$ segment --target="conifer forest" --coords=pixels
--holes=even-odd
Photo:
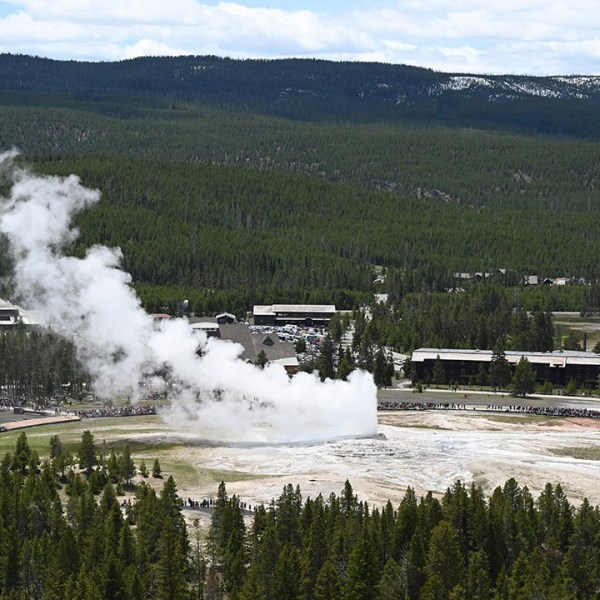
[[[599,511],[585,500],[578,506],[571,505],[559,485],[548,484],[537,498],[512,478],[486,498],[479,487],[457,481],[438,499],[430,493],[419,498],[410,486],[398,506],[375,507],[357,499],[348,480],[343,489],[326,497],[303,497],[301,489],[289,483],[271,503],[249,507],[220,484],[210,505],[210,526],[207,535],[200,535],[197,519],[186,519],[193,511],[179,495],[173,477],[163,477],[156,460],[151,475],[146,465],[134,463],[128,443],[120,450],[108,449],[97,443],[90,431],[84,431],[76,448],[66,448],[58,436],[52,436],[43,460],[30,446],[25,432],[20,434],[13,450],[5,455],[0,466],[0,597],[15,600],[47,599],[131,600],[146,598],[178,600],[193,599],[287,600],[482,599],[515,600],[535,598],[596,599],[600,585],[598,536],[600,529]]]

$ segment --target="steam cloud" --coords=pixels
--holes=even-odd
[[[156,323],[144,310],[130,285],[132,277],[120,269],[122,255],[120,249],[95,246],[89,249],[84,258],[65,256],[62,250],[79,235],[71,225],[71,218],[79,211],[99,201],[101,193],[84,187],[77,176],[61,177],[41,176],[14,164],[19,152],[14,150],[0,154],[0,170],[12,185],[8,197],[0,197],[0,231],[8,237],[14,262],[15,291],[21,302],[41,315],[44,323],[74,341],[79,357],[92,375],[95,394],[104,398],[127,396],[135,400],[143,396],[149,385],[166,389],[172,402],[162,415],[172,426],[192,432],[209,427],[213,439],[226,442],[285,442],[314,441],[376,433],[376,390],[370,374],[356,370],[347,381],[320,381],[316,374],[300,373],[290,379],[282,366],[272,364],[260,369],[239,359],[243,347],[195,333],[184,318]],[[159,379],[156,372],[168,373]],[[195,352],[201,347],[202,358]]]

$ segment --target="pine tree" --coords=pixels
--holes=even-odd
[[[375,597],[377,586],[379,580],[378,557],[369,523],[365,522],[362,527],[359,539],[357,543],[352,550],[349,557],[348,564],[343,585],[342,596],[343,600],[354,600],[358,598],[362,600],[373,600]]]
[[[267,365],[269,361],[264,349],[261,349],[257,355],[256,364],[256,365],[262,369]]]
[[[203,600],[204,594],[204,583],[206,572],[206,564],[203,556],[201,550],[202,532],[199,519],[195,518],[192,523],[193,531],[193,543],[191,559],[191,563],[192,595],[192,600]],[[249,598],[248,600],[253,600]]]
[[[127,442],[123,450],[123,453],[119,462],[119,469],[121,476],[124,480],[126,485],[131,485],[132,480],[136,473],[136,470],[134,462],[131,456],[131,453],[129,443]]]
[[[491,589],[489,569],[489,563],[487,555],[483,549],[470,554],[467,572],[466,590],[468,598],[476,598],[480,600],[489,600],[491,597]]]
[[[288,543],[282,549],[279,556],[275,572],[275,585],[273,597],[274,600],[298,600],[301,595],[301,585],[302,581],[300,565],[300,556],[297,547]]]
[[[266,598],[261,585],[254,565],[251,565],[249,569],[239,596],[240,600],[264,600]]]
[[[351,353],[348,347],[343,353],[340,359],[338,367],[337,376],[338,379],[346,380],[348,376],[355,368],[354,360]]]
[[[334,358],[335,350],[333,342],[330,336],[327,334],[323,341],[317,363],[320,379],[325,380],[326,378],[335,379],[335,371]]]
[[[392,559],[389,559],[386,563],[381,575],[377,588],[376,600],[395,600],[401,598],[405,598],[407,593],[406,576],[401,566]]]
[[[446,383],[446,377],[442,362],[439,355],[435,359],[433,366],[432,373],[432,382],[438,386],[442,384]]]
[[[25,432],[21,432],[17,439],[14,455],[14,468],[20,470],[23,474],[26,472],[30,462],[32,454]]]
[[[441,521],[432,531],[430,543],[427,555],[426,572],[429,578],[436,578],[436,582],[440,581],[447,594],[457,585],[463,583],[464,573],[464,560],[461,551],[458,536],[453,526],[446,521]]]
[[[504,352],[504,348],[502,342],[499,342],[494,349],[490,365],[489,376],[490,384],[495,392],[497,388],[501,389],[505,389],[511,381],[511,369]]]
[[[328,559],[319,572],[317,578],[314,591],[314,600],[340,600],[341,596],[341,587],[339,574],[332,560]]]
[[[528,360],[524,357],[522,357],[515,367],[515,371],[512,380],[512,392],[514,396],[518,396],[522,395],[524,397],[528,394],[534,391],[536,383],[536,376],[534,368]]]
[[[92,472],[94,467],[97,463],[96,451],[94,441],[94,437],[90,430],[85,430],[82,435],[79,451],[79,460],[80,468],[84,469],[89,476]]]
[[[166,517],[160,535],[158,547],[158,561],[156,567],[156,584],[155,597],[159,600],[184,600],[189,598],[188,586],[186,576],[186,568],[185,553],[182,547],[178,531],[179,527],[175,517]]]

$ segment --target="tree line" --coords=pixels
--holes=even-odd
[[[459,293],[407,293],[398,304],[391,302],[375,302],[371,305],[369,319],[359,312],[355,313],[354,347],[359,348],[366,343],[376,346],[387,346],[409,353],[417,347],[494,349],[500,342],[506,350],[547,352],[555,349],[557,343],[561,349],[566,341],[557,339],[550,312],[538,309],[525,310],[518,290],[505,288],[502,284],[489,285],[481,284]]]
[[[81,399],[90,389],[90,376],[77,357],[73,343],[49,329],[28,332],[23,324],[18,323],[9,331],[0,333],[0,403],[19,404],[26,401],[42,406],[59,401],[66,401],[70,399]]]
[[[279,497],[257,507],[250,515],[237,496],[229,496],[224,483],[218,487],[209,529],[203,531],[195,519],[190,527],[183,514],[183,504],[172,476],[165,479],[157,494],[144,464],[142,477],[134,481],[135,465],[127,445],[120,454],[97,445],[90,431],[83,432],[76,456],[69,456],[58,436],[52,436],[47,457],[42,459],[30,447],[25,433],[19,434],[13,451],[6,454],[0,465],[0,597],[13,600],[52,599],[130,600],[146,598],[181,600],[190,599],[289,600],[414,600],[524,600],[530,598],[572,600],[597,597],[600,586],[600,512],[586,500],[576,507],[568,500],[560,485],[548,483],[537,497],[512,478],[486,498],[479,486],[458,481],[437,498],[430,492],[420,498],[410,486],[399,505],[373,506],[357,497],[348,481],[338,494],[304,498],[299,487],[287,484]]]

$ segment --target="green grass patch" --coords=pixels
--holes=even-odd
[[[20,433],[25,432],[30,448],[36,451],[42,459],[49,455],[49,441],[52,436],[58,435],[65,446],[71,453],[77,453],[83,431],[89,430],[93,434],[97,449],[100,450],[104,440],[109,449],[122,450],[129,434],[133,435],[159,433],[164,430],[162,423],[158,416],[149,415],[136,417],[117,417],[93,419],[75,422],[47,425],[5,432],[0,435],[0,456],[13,451]],[[172,448],[178,444],[146,444],[137,440],[129,442],[132,452],[139,453],[146,451],[155,455]]]
[[[195,485],[202,482],[203,478],[197,468],[191,464],[184,461],[171,459],[170,458],[158,456],[164,478],[171,474],[179,485]],[[146,460],[149,470],[153,466]],[[136,461],[138,468],[140,462]]]
[[[156,442],[154,437],[147,442],[140,436],[149,434],[158,437],[166,430],[158,416],[142,416],[138,417],[122,417],[93,419],[56,425],[48,425],[2,433],[0,437],[0,456],[14,452],[17,439],[24,431],[30,447],[43,459],[49,456],[50,438],[57,434],[65,446],[76,459],[83,431],[90,430],[94,438],[97,453],[114,450],[119,454],[125,446],[128,442],[137,469],[143,459],[148,470],[151,471],[154,459],[158,458],[164,478],[171,474],[179,484],[185,486],[192,486],[200,484],[217,484],[222,481],[231,482],[244,481],[263,477],[243,472],[208,469],[203,469],[183,459],[177,458],[176,450],[185,446],[185,442],[171,441]]]
[[[163,477],[173,476],[178,485],[183,486],[193,486],[203,484],[215,484],[215,489],[222,480],[228,483],[258,479],[265,479],[264,475],[257,475],[243,472],[211,469],[201,469],[189,463],[182,460],[175,460],[167,456],[163,457],[159,457]],[[149,469],[153,466],[146,459],[146,463]],[[137,467],[139,467],[139,460],[134,458]]]
[[[521,424],[529,424],[543,426],[557,426],[563,423],[563,419],[553,418],[548,418],[547,416],[539,415],[507,414],[493,415],[483,415],[487,420],[500,423],[515,423],[516,420]]]
[[[580,460],[600,460],[600,446],[584,446],[582,447],[550,448],[549,452],[558,456],[568,456]]]
[[[391,419],[380,419],[379,422],[380,424],[400,428],[414,428],[423,429],[438,430],[442,430],[447,429],[437,425],[429,425],[421,423],[407,423],[403,421],[399,420]]]

